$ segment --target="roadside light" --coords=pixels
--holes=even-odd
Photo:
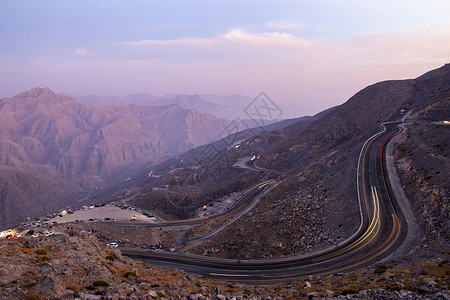
[[[203,207],[203,210],[207,210],[207,206],[205,204]]]
[[[5,237],[9,235],[10,235],[14,236],[17,232],[17,231],[13,229],[10,229],[0,232],[0,237]]]

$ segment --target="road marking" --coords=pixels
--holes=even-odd
[[[378,148],[377,155],[378,158],[381,158],[382,153],[382,149],[386,140],[398,131],[393,131],[393,132],[384,138],[380,144]]]
[[[213,273],[209,273],[209,275],[216,276],[233,277],[249,277],[252,275],[246,274],[229,274]]]

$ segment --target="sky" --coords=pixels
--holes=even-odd
[[[311,114],[342,103],[366,86],[383,80],[415,78],[428,71],[450,62],[450,1],[420,0],[361,1],[353,0],[327,1],[289,0],[269,1],[264,0],[238,1],[191,0],[141,1],[89,0],[67,1],[63,0],[17,1],[0,0],[0,98],[12,96],[35,87],[48,87],[54,91],[78,95],[124,95],[145,92],[158,96],[171,93],[228,95],[237,93],[253,98],[263,91],[278,105],[295,105],[301,108],[300,114]]]

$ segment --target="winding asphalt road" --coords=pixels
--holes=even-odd
[[[235,260],[207,257],[181,253],[173,253],[162,251],[151,252],[143,250],[129,249],[121,249],[124,255],[147,262],[153,265],[159,265],[177,268],[224,280],[255,283],[272,283],[280,281],[290,281],[310,275],[321,275],[354,270],[371,265],[393,253],[403,242],[407,236],[408,226],[391,188],[385,161],[387,143],[401,130],[398,123],[384,123],[384,131],[373,136],[366,141],[361,150],[358,163],[357,180],[358,201],[361,221],[358,230],[346,240],[333,247],[307,255],[261,260]]]
[[[256,185],[250,189],[237,199],[238,200],[229,207],[228,207],[227,211],[222,213],[202,218],[160,222],[155,223],[151,222],[121,221],[117,221],[108,223],[113,226],[126,226],[141,227],[139,226],[148,227],[169,227],[189,225],[194,225],[206,222],[217,218],[236,210],[244,205],[265,191],[269,187],[274,183],[274,180],[269,180],[263,182]]]

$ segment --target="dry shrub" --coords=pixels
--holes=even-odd
[[[35,270],[29,270],[25,272],[20,276],[27,278],[31,278],[38,279],[41,275],[40,273]]]
[[[410,270],[408,269],[396,269],[390,273],[405,274],[410,274]]]
[[[106,265],[109,270],[110,270],[111,274],[115,277],[121,277],[122,272],[120,271],[121,270],[112,265]]]
[[[73,280],[70,280],[66,282],[66,289],[68,289],[74,291],[80,291],[81,288],[79,284]]]
[[[28,300],[40,300],[44,299],[39,295],[34,293],[31,293],[27,294],[25,299]]]
[[[45,255],[47,254],[47,250],[40,248],[36,250],[35,249],[35,253],[39,255]]]
[[[355,287],[349,287],[347,288],[342,291],[342,295],[348,295],[355,294],[359,292],[359,289]]]
[[[26,288],[30,288],[34,287],[37,283],[38,282],[33,281],[29,281],[26,285],[25,284]]]
[[[42,256],[38,258],[39,262],[45,262],[43,263],[48,262],[51,260],[49,257],[46,256]]]
[[[445,266],[433,268],[431,268],[427,270],[427,274],[435,278],[441,278],[450,275],[450,267],[447,265],[445,265]]]
[[[28,253],[32,252],[32,250],[33,249],[20,247],[15,250],[25,253],[29,254]]]
[[[133,293],[133,289],[129,288],[128,287],[125,291],[125,293],[128,297],[129,296]]]
[[[109,285],[110,284],[103,280],[96,280],[92,285],[95,287],[108,287]]]
[[[131,271],[129,271],[125,273],[124,276],[126,278],[132,278],[136,277],[136,273]]]

